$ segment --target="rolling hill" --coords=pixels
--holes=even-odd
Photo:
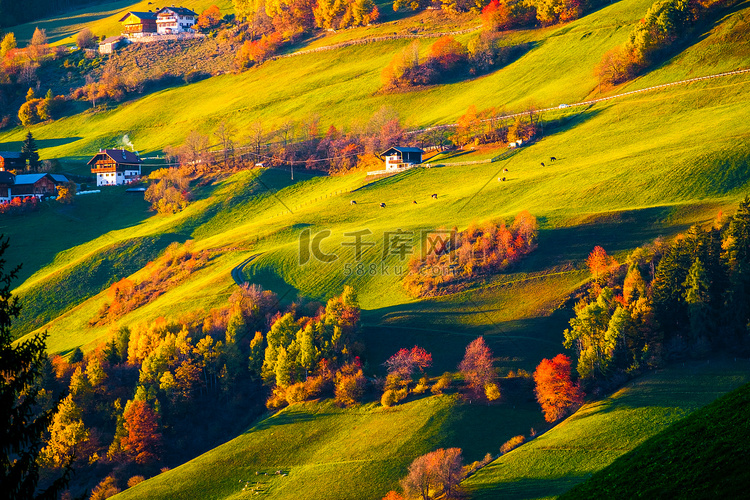
[[[67,354],[78,346],[90,352],[108,338],[114,326],[145,324],[163,315],[172,318],[224,304],[236,287],[231,271],[252,256],[241,277],[278,293],[286,304],[300,296],[323,301],[352,284],[360,297],[367,363],[376,368],[399,348],[418,344],[434,354],[434,371],[454,370],[468,341],[483,334],[496,354],[501,375],[520,368],[531,371],[541,359],[562,352],[562,333],[570,317],[569,296],[589,280],[584,259],[596,244],[618,257],[655,238],[671,236],[732,210],[750,189],[749,73],[620,97],[583,107],[561,108],[543,113],[544,132],[539,140],[493,162],[452,166],[453,161],[496,158],[503,150],[491,148],[439,160],[446,166],[411,170],[374,181],[361,171],[333,177],[282,168],[257,168],[228,173],[195,190],[195,201],[177,215],[153,215],[144,201],[116,187],[78,198],[71,207],[45,204],[39,212],[0,221],[0,232],[10,236],[9,263],[25,262],[17,292],[28,305],[17,324],[21,334],[47,329],[49,351]],[[146,156],[181,143],[192,129],[210,135],[222,119],[236,125],[240,142],[257,120],[269,127],[319,116],[321,127],[357,128],[384,105],[395,109],[410,128],[453,123],[471,106],[501,108],[510,112],[549,107],[747,67],[750,1],[740,2],[708,26],[672,58],[630,83],[602,90],[593,70],[603,53],[622,43],[652,2],[644,0],[621,0],[565,25],[503,34],[508,43],[530,43],[531,49],[514,62],[481,77],[405,92],[381,93],[380,71],[411,39],[380,41],[274,59],[247,71],[158,90],[96,113],[86,112],[31,127],[43,158],[60,158],[68,171],[85,175],[87,158],[100,148],[118,146],[125,133]],[[122,493],[125,498],[207,497],[242,498],[245,482],[275,498],[291,498],[304,487],[332,498],[378,498],[395,486],[413,458],[439,446],[461,446],[471,461],[495,452],[506,439],[542,424],[536,403],[475,408],[459,404],[451,395],[418,399],[388,411],[373,403],[345,411],[326,401],[298,404],[262,419],[242,435],[184,465]],[[745,369],[723,361],[709,366],[674,367],[640,378],[607,399],[587,405],[561,425],[493,463],[465,482],[475,496],[545,497],[560,494],[660,430],[746,380]],[[423,300],[412,297],[402,288],[399,256],[383,257],[383,235],[399,229],[415,234],[512,217],[526,209],[540,221],[539,249],[509,273],[481,280],[461,292]],[[107,287],[124,276],[137,281],[147,273],[146,265],[171,243],[189,241],[210,255],[209,264],[153,301],[107,326],[88,325],[107,299]],[[395,32],[435,33],[478,26],[475,19],[439,19],[428,13],[394,15],[388,23],[325,34],[290,48],[291,52]],[[124,10],[146,9],[145,3],[115,2],[42,23],[57,43],[65,43],[84,22],[97,34],[116,32],[116,17]],[[339,257],[334,263],[299,262],[301,231],[331,231],[321,249]],[[346,234],[364,230],[375,245],[357,261]],[[1,149],[16,148],[27,131],[19,128],[0,132]],[[197,11],[213,2],[195,1],[183,3]],[[497,183],[498,173],[507,168],[508,183]],[[679,398],[665,394],[665,387],[680,388]],[[34,27],[19,27],[20,39]],[[465,42],[476,33],[458,35]],[[431,39],[421,42],[425,53]]]

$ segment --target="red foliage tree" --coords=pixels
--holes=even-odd
[[[493,364],[493,353],[484,341],[483,337],[479,337],[473,341],[467,346],[464,357],[458,367],[462,374],[466,386],[473,396],[478,397],[485,397],[484,392],[485,386],[493,382],[496,378],[496,373]]]
[[[418,369],[422,371],[432,365],[432,355],[420,347],[414,346],[411,350],[407,349],[401,349],[395,354],[388,359],[385,363],[389,374],[396,373],[404,377],[411,377],[414,372]]]
[[[146,402],[136,400],[127,406],[123,415],[125,420],[124,426],[127,433],[122,439],[123,449],[139,464],[147,464],[157,461],[161,449],[162,437],[158,426],[156,414]]]
[[[583,402],[583,393],[579,385],[572,382],[571,377],[571,360],[563,354],[559,354],[551,360],[543,358],[533,375],[536,385],[536,391],[537,400],[542,407],[546,421],[553,422],[565,416],[570,410]]]

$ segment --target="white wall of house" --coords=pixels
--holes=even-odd
[[[167,34],[171,34],[182,33],[190,31],[196,22],[195,17],[191,15],[179,15],[171,11],[167,11],[157,15],[157,33],[162,35]]]
[[[115,172],[97,173],[96,176],[97,186],[123,185],[140,176],[141,172],[140,168],[135,169]]]

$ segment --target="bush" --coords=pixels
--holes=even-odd
[[[501,446],[500,451],[503,454],[507,453],[512,450],[516,448],[525,442],[525,437],[522,435],[518,435],[513,437],[506,442]]]
[[[94,488],[91,495],[90,500],[104,500],[115,495],[121,491],[117,486],[116,479],[112,476],[107,476]]]
[[[144,476],[140,475],[137,475],[132,477],[128,480],[127,485],[130,488],[144,481],[145,480]]]
[[[389,389],[384,392],[381,398],[381,405],[386,408],[394,406],[398,401],[395,391]]]
[[[446,390],[450,388],[453,380],[452,374],[446,371],[436,382],[431,389],[432,394],[443,394]]]
[[[347,406],[351,406],[359,402],[364,395],[366,386],[366,380],[361,369],[352,374],[341,374],[337,375],[337,379],[335,387],[335,399],[337,403]]]

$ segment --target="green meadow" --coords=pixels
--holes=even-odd
[[[278,293],[282,305],[303,297],[324,301],[351,284],[359,292],[367,362],[373,372],[397,349],[419,344],[433,354],[435,374],[455,369],[468,342],[483,334],[495,353],[500,374],[521,368],[531,372],[541,359],[564,351],[561,336],[571,315],[569,296],[591,278],[584,261],[596,244],[622,261],[633,248],[713,220],[719,212],[730,213],[750,190],[750,73],[631,95],[592,105],[543,113],[544,134],[536,142],[507,154],[500,146],[444,153],[430,161],[436,165],[374,180],[361,172],[329,177],[289,168],[255,168],[229,174],[195,190],[195,201],[177,215],[156,215],[142,198],[115,187],[77,198],[71,206],[44,204],[37,213],[0,219],[0,231],[10,237],[9,265],[23,263],[15,291],[26,304],[16,325],[19,336],[46,329],[50,352],[67,354],[78,346],[89,352],[108,339],[112,329],[223,306],[236,288],[231,271],[252,256],[241,277]],[[31,127],[43,158],[59,158],[71,173],[87,174],[86,161],[100,148],[118,147],[126,133],[145,157],[181,143],[192,129],[210,135],[222,120],[235,124],[241,144],[257,120],[269,129],[287,121],[320,117],[320,128],[357,128],[385,105],[396,110],[408,128],[454,123],[471,105],[517,113],[747,67],[750,2],[742,2],[707,27],[678,54],[646,74],[619,88],[601,89],[593,71],[603,53],[622,43],[653,2],[648,0],[620,0],[567,25],[504,34],[508,43],[530,43],[531,48],[514,63],[477,78],[390,95],[381,92],[380,72],[411,40],[377,42],[269,61],[250,70],[159,90],[102,110],[89,111]],[[471,462],[497,451],[508,438],[544,425],[536,402],[482,406],[460,404],[454,396],[431,396],[385,410],[374,402],[344,410],[327,401],[298,404],[262,418],[243,434],[192,461],[123,492],[125,498],[245,498],[251,488],[277,498],[349,498],[378,498],[395,487],[413,458],[441,446],[460,446]],[[591,402],[561,424],[467,479],[466,489],[477,498],[533,498],[559,495],[661,430],[747,380],[747,363],[716,362],[676,366],[643,376],[606,399]],[[539,221],[539,248],[504,275],[480,279],[455,294],[419,299],[408,294],[400,282],[408,259],[386,252],[387,235],[398,230],[411,235],[411,252],[422,251],[425,234],[499,219],[509,222],[524,209]],[[107,299],[107,287],[124,276],[139,281],[149,271],[145,268],[169,243],[190,241],[210,255],[208,265],[162,295],[107,326],[88,326]],[[83,24],[99,35],[119,33],[118,20],[126,10],[148,10],[148,3],[112,2],[33,24],[45,28],[54,43],[69,43]],[[381,25],[331,33],[298,45],[294,50],[386,34],[474,27],[477,21],[400,13]],[[319,250],[337,258],[328,264],[311,257],[304,235],[326,232]],[[18,128],[0,132],[0,150],[18,148],[27,130]],[[186,0],[182,5],[199,11],[215,2]],[[354,232],[365,236],[361,256],[352,245]],[[20,40],[29,37],[35,26],[26,25],[15,31]],[[465,165],[450,164],[500,157],[497,161]],[[420,42],[425,54],[434,38]],[[147,170],[161,165],[149,159]]]

